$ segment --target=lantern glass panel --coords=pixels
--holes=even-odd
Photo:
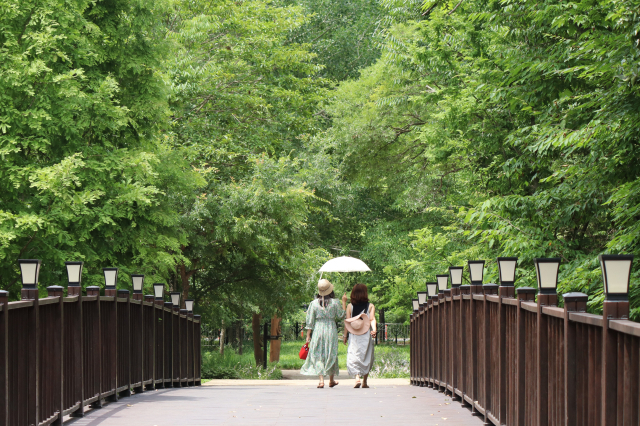
[[[68,277],[68,283],[81,283],[82,266],[82,262],[67,262],[66,266]]]
[[[451,267],[450,269],[450,273],[451,281],[452,285],[462,285],[463,267]]]
[[[171,300],[173,305],[175,306],[179,306],[180,304],[180,293],[178,292],[172,292],[171,295]]]
[[[437,275],[438,289],[440,291],[444,291],[446,288],[447,290],[449,276],[447,275]]]
[[[516,269],[517,263],[517,259],[513,258],[498,258],[499,271],[500,275],[500,283],[505,282],[511,284],[515,282]]]
[[[468,266],[469,264],[470,277],[472,282],[482,282],[483,280],[484,265],[484,261],[469,261]]]
[[[428,294],[430,297],[433,296],[437,295],[437,284],[436,282],[432,282],[426,284]]]
[[[38,280],[40,261],[36,260],[31,260],[27,261],[19,261],[20,263],[22,281],[23,285],[34,286],[38,284]]]
[[[557,282],[559,266],[560,261],[552,261],[546,262],[536,261],[536,267],[538,283],[538,287],[541,289],[555,289],[557,286]]]
[[[105,283],[105,287],[110,288],[114,288],[116,287],[117,279],[118,269],[112,268],[108,269],[103,269]]]
[[[186,308],[188,312],[193,312],[193,307],[194,301],[190,299],[186,299],[185,302],[185,308]]]
[[[419,292],[417,293],[418,297],[418,303],[421,305],[425,303],[426,303],[427,293],[428,292]]]
[[[619,294],[628,293],[628,288],[630,275],[630,271],[632,263],[632,259],[608,259],[604,256],[601,256],[600,262],[603,275],[603,279],[605,284],[605,289],[607,293],[615,293]]]
[[[164,284],[160,283],[156,283],[153,285],[154,291],[154,295],[156,299],[163,299],[164,293]]]
[[[131,276],[132,280],[133,290],[139,292],[141,292],[143,288],[144,279],[144,275],[133,275]]]
[[[412,302],[413,306],[413,310],[415,311],[419,310],[419,303],[417,299],[413,299]]]

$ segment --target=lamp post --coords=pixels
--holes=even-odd
[[[557,305],[557,293],[558,273],[561,260],[560,258],[537,258],[533,260],[536,270],[538,289],[538,304],[548,306]]]
[[[22,287],[21,294],[23,300],[27,300],[38,299],[38,283],[41,260],[37,259],[19,259],[18,262],[21,272]]]
[[[164,294],[165,284],[161,283],[155,283],[153,284],[154,294],[154,302],[155,304],[163,306],[164,302]]]
[[[467,262],[470,274],[471,287],[470,289],[472,294],[482,294],[482,289],[485,260],[471,260]]]
[[[628,319],[629,311],[629,298],[628,298],[631,268],[633,260],[633,255],[600,255],[599,258],[603,278],[605,297],[604,305],[608,308],[605,316],[610,319]]]
[[[132,274],[134,275],[131,275],[133,291],[133,299],[142,301],[143,299],[143,288],[145,275],[136,274]]]
[[[516,257],[498,257],[497,259],[499,271],[499,283],[500,281],[499,295],[503,297],[509,297],[513,298],[515,295],[515,286],[516,270],[518,258]]]
[[[117,285],[118,268],[103,268],[103,272],[105,284],[105,296],[112,296],[116,297],[117,295],[116,285]]]
[[[83,262],[79,261],[74,261],[70,262],[65,262],[65,266],[67,271],[68,279],[68,285],[67,292],[69,296],[75,296],[81,294],[81,280],[83,268]]]
[[[602,360],[602,384],[603,394],[615,395],[621,388],[623,379],[619,374],[619,361],[623,351],[619,346],[618,334],[612,330],[610,320],[625,320],[629,318],[629,302],[628,297],[631,267],[633,259],[633,255],[600,255],[599,258],[604,284],[605,300],[603,304],[603,320],[602,333],[603,337]],[[607,398],[603,404],[602,411],[603,426],[616,425],[616,416],[618,405],[616,399],[623,397],[618,393],[617,398]]]

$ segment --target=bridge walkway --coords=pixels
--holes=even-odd
[[[470,415],[470,410],[451,398],[431,389],[409,386],[408,380],[388,379],[372,380],[370,389],[353,389],[350,380],[343,378],[336,388],[317,389],[315,382],[307,380],[257,381],[218,380],[210,381],[200,387],[149,391],[107,404],[102,408],[88,411],[83,418],[72,419],[64,425],[77,426],[117,426],[132,425],[165,426],[228,425],[232,426],[329,425],[341,424],[370,426],[381,425],[414,425],[437,426],[456,425],[472,426],[484,424],[481,419]]]

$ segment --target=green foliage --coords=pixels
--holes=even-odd
[[[184,235],[173,229],[179,217],[166,201],[165,194],[197,185],[197,178],[184,170],[181,158],[160,142],[168,113],[166,88],[158,70],[161,59],[168,52],[160,19],[168,7],[162,2],[138,1],[21,1],[5,0],[0,3],[0,150],[1,157],[0,265],[6,288],[15,296],[19,287],[16,260],[20,258],[43,258],[41,280],[44,285],[65,284],[63,261],[84,260],[87,266],[84,283],[92,285],[102,282],[100,266],[121,266],[124,274],[143,271],[153,278],[161,279],[175,262],[176,249],[185,242]]]
[[[325,146],[340,158],[343,175],[398,211],[397,218],[384,217],[389,210],[379,213],[380,224],[362,223],[362,259],[373,263],[381,277],[374,279],[373,296],[396,316],[406,319],[410,295],[450,267],[474,258],[488,259],[485,282],[497,280],[496,256],[511,255],[520,257],[518,285],[535,285],[532,258],[557,256],[562,258],[559,293],[582,290],[590,295],[590,310],[597,312],[603,299],[597,254],[604,252],[636,252],[638,247],[637,198],[639,171],[637,164],[638,93],[636,85],[638,2],[469,1],[460,2],[427,2],[419,9],[420,19],[410,17],[418,8],[410,2],[387,2],[389,14],[382,44],[382,59],[362,72],[360,79],[342,84],[326,110],[334,125],[321,137]],[[630,295],[635,316],[640,304],[640,289],[635,281]],[[413,230],[401,227],[408,217],[415,221]],[[385,235],[384,229],[396,230]]]

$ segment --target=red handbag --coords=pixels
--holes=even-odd
[[[299,358],[303,360],[306,360],[308,355],[309,350],[309,346],[306,342],[302,347],[299,353]]]

